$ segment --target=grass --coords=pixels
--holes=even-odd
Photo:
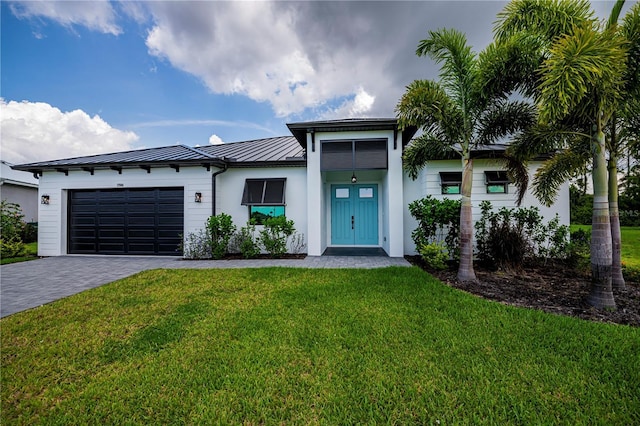
[[[621,241],[622,239],[621,255],[622,261],[626,266],[628,268],[636,270],[640,275],[640,227],[621,227]],[[591,225],[571,225],[571,231],[582,229],[590,233],[591,229]]]
[[[271,268],[232,270],[151,270],[2,320],[1,424],[410,424],[640,424],[640,330],[624,326],[596,323],[493,303],[445,286],[418,268],[391,268],[376,270],[315,270]]]
[[[24,256],[9,258],[0,258],[0,265],[15,263],[27,261],[32,260],[37,258],[37,242],[31,243],[25,243],[25,252]]]

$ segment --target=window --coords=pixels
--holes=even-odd
[[[441,188],[441,194],[461,194],[462,172],[440,172]]]
[[[249,206],[249,218],[254,220],[256,225],[263,225],[267,218],[272,217],[285,216],[285,206],[257,206]]]
[[[246,179],[241,205],[247,205],[251,206],[256,205],[285,205],[285,178],[279,178],[275,179]]]
[[[256,224],[262,225],[268,217],[285,216],[285,188],[286,178],[276,178],[274,179],[246,179],[241,204],[249,206],[249,218],[254,219]]]
[[[506,171],[485,171],[485,181],[487,189],[487,193],[508,193],[508,186],[511,181],[508,176]]]

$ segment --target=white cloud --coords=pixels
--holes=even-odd
[[[178,3],[161,2],[148,4],[156,23],[149,33],[146,41],[150,54],[167,60],[174,66],[200,78],[213,93],[240,94],[259,102],[269,102],[277,116],[282,117],[301,112],[308,108],[317,108],[336,98],[358,96],[354,88],[360,85],[373,87],[376,81],[383,78],[379,58],[374,55],[355,55],[351,49],[338,46],[329,49],[310,46],[300,37],[297,26],[302,18],[301,10],[270,2],[208,2]],[[365,102],[358,105],[357,112],[366,114],[374,102]],[[314,48],[314,58],[305,53]],[[360,24],[366,32],[367,25]]]
[[[367,117],[367,113],[371,110],[375,101],[375,97],[366,92],[361,86],[352,98],[345,100],[339,107],[327,111],[320,116],[324,119],[358,118],[357,117],[363,118]]]
[[[53,20],[66,27],[71,28],[75,25],[84,26],[92,30],[115,35],[121,34],[122,30],[116,23],[116,13],[108,0],[77,1],[17,1],[10,4],[11,11],[17,18],[45,18]]]
[[[209,139],[209,144],[214,145],[220,145],[225,143],[220,137],[215,134],[212,134]]]
[[[82,110],[63,112],[47,103],[22,101],[22,102],[11,101],[7,102],[0,97],[2,140],[1,153],[2,159],[17,164],[61,158],[66,158],[127,150],[132,148],[132,143],[139,139],[134,132],[118,130],[112,127],[98,115],[91,117]]]

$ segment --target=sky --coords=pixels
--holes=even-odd
[[[429,29],[454,28],[463,32],[476,53],[491,43],[493,23],[506,2],[496,1],[255,1],[1,1],[0,17],[0,158],[15,164],[179,144],[198,146],[290,135],[285,123],[346,118],[394,118],[394,109],[406,86],[415,79],[438,79],[438,66],[427,58],[414,55],[419,41],[427,37]],[[594,10],[599,17],[607,17],[614,1],[591,1]],[[622,13],[631,6],[629,0]]]

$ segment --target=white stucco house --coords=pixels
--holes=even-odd
[[[306,238],[308,255],[321,256],[328,248],[351,247],[379,248],[392,258],[416,253],[411,234],[417,224],[408,212],[408,204],[427,195],[438,197],[458,197],[462,163],[458,160],[433,161],[424,169],[417,180],[412,180],[402,170],[402,153],[417,129],[399,130],[396,119],[347,119],[287,124],[292,135],[196,148],[179,145],[18,165],[15,169],[30,172],[39,177],[39,256],[55,256],[69,254],[178,255],[179,235],[201,230],[210,215],[228,213],[239,227],[253,217],[284,214]],[[474,153],[473,205],[479,215],[479,200],[489,199],[495,207],[515,206],[515,190],[494,158],[500,147]],[[569,186],[563,186],[557,201],[551,208],[540,207],[541,212],[548,220],[558,214],[562,224],[569,224]],[[538,205],[533,196],[527,194],[523,206]],[[533,162],[530,169],[533,174],[541,162]]]

